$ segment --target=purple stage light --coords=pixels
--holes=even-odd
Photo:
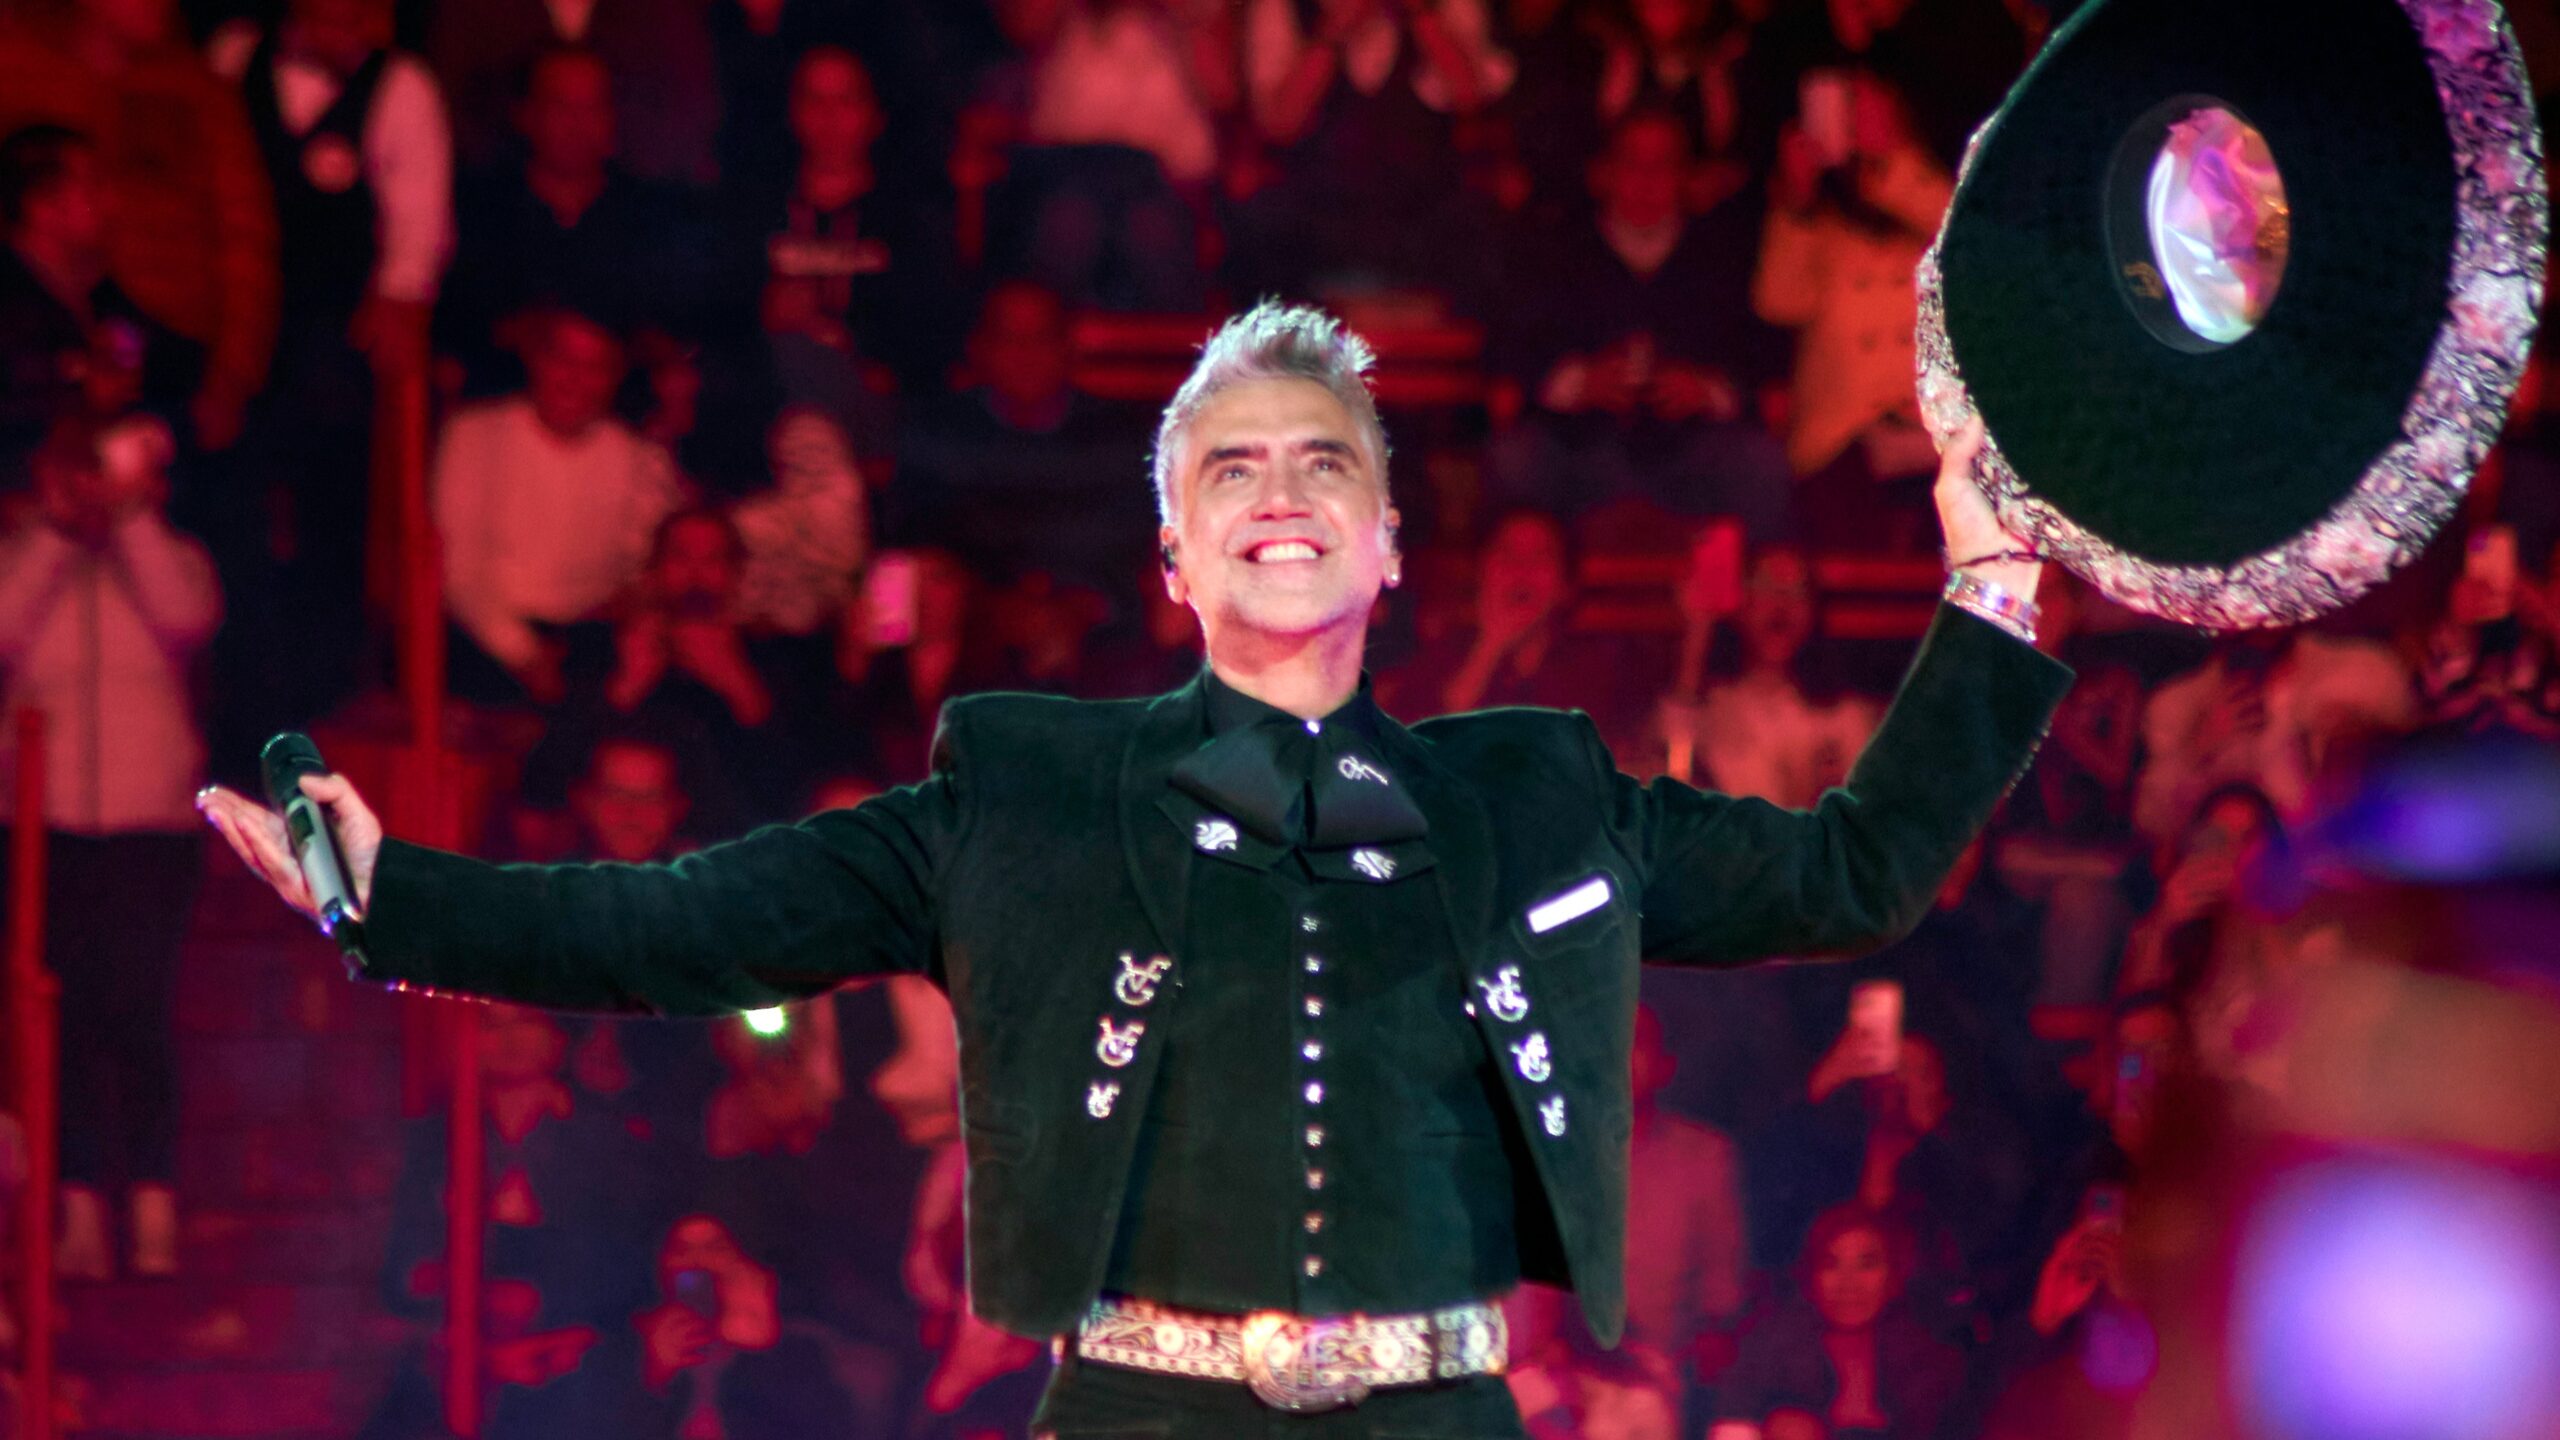
[[[2287,1440],[2515,1440],[2547,1436],[2560,1420],[2560,1375],[2550,1361],[2560,1353],[2560,1214],[2552,1196],[2486,1169],[2374,1159],[2331,1162],[2300,1171],[2280,1182],[2252,1218],[2235,1291],[2234,1378],[2241,1401],[2267,1435]]]

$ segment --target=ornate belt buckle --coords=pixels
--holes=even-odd
[[[1318,1412],[1356,1403],[1367,1396],[1371,1386],[1357,1374],[1351,1325],[1341,1320],[1310,1320],[1282,1311],[1259,1311],[1245,1318],[1242,1329],[1243,1364],[1247,1385],[1259,1400],[1277,1409],[1294,1413]]]

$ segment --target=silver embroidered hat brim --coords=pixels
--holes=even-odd
[[[2441,319],[2389,440],[2342,484],[2333,505],[2278,543],[2206,564],[2166,560],[2085,523],[2036,487],[2052,477],[2029,473],[2003,447],[1996,415],[1974,472],[2007,526],[2121,604],[2212,630],[2299,623],[2347,605],[2414,559],[2456,512],[2477,468],[2499,436],[2529,351],[2543,291],[2549,213],[2533,99],[2515,38],[2496,0],[2392,0],[2406,16],[2433,82],[2454,164],[2452,238],[2444,269]],[[1919,392],[1922,416],[1941,441],[1985,413],[1959,362],[1972,340],[1950,333],[1946,250],[1987,143],[2033,144],[2033,136],[2000,136],[1998,115],[1973,140],[1959,175],[1959,202],[1917,271]],[[2319,34],[2302,35],[2302,66],[2328,63]]]

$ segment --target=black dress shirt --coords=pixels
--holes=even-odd
[[[1203,845],[1193,876],[1181,1003],[1166,1009],[1163,1064],[1150,1097],[1106,1279],[1106,1290],[1220,1313],[1276,1308],[1307,1315],[1408,1312],[1500,1295],[1519,1279],[1521,1218],[1551,1226],[1481,1032],[1468,1015],[1465,979],[1447,941],[1426,835],[1368,845],[1270,844],[1241,816],[1231,841]],[[1365,680],[1359,694],[1321,722],[1324,764],[1372,756],[1378,714]],[[1204,676],[1208,737],[1222,741],[1250,727],[1307,723]],[[1170,822],[1213,825],[1229,816],[1179,792],[1164,807]],[[1306,840],[1297,807],[1290,839]]]

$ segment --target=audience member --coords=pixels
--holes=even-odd
[[[1192,679],[1203,663],[1197,619],[1186,605],[1174,599],[1166,586],[1159,556],[1150,555],[1139,571],[1135,614],[1125,613],[1097,635],[1089,668],[1096,696],[1136,697],[1164,693]]]
[[[833,693],[842,713],[827,726],[840,752],[833,758],[900,785],[924,779],[942,702],[976,688],[987,667],[977,577],[948,551],[928,548],[887,554],[875,560],[872,583],[847,612],[837,651],[837,674],[842,683]]]
[[[268,384],[248,415],[236,504],[253,504],[278,574],[229,554],[233,592],[260,596],[258,611],[242,615],[279,725],[303,723],[350,690],[364,637],[375,384],[378,378],[419,372],[426,363],[428,314],[451,243],[451,140],[436,83],[419,60],[390,48],[391,7],[387,0],[292,0],[281,23],[265,33],[246,21],[224,27],[209,48],[215,70],[240,85],[278,211],[282,284],[278,339]]]
[[[547,305],[570,304],[619,315],[627,322],[700,331],[710,320],[698,310],[711,291],[709,264],[688,252],[703,249],[702,227],[676,190],[635,175],[621,165],[614,96],[632,84],[593,49],[564,45],[544,49],[523,67],[513,119],[524,140],[521,156],[483,163],[468,174],[456,193],[456,253],[434,323],[438,350],[459,365],[458,388],[472,396],[502,393],[518,381],[526,317]]]
[[[1096,590],[1062,583],[1044,571],[1031,571],[987,596],[988,688],[1104,699],[1089,664],[1088,643],[1107,617],[1110,603]]]
[[[2143,689],[2139,673],[2100,637],[2089,636],[2084,613],[2098,600],[2084,581],[2050,566],[2039,588],[2038,647],[2073,666],[2076,677],[2028,774],[1995,818],[1995,872],[2005,887],[2041,908],[2036,999],[2044,1020],[2066,1027],[2104,1000],[2131,916],[2121,877],[2136,857],[2132,831],[2132,791]]]
[[[1070,313],[1060,295],[1036,281],[1001,282],[986,296],[968,343],[969,388],[914,406],[901,438],[899,479],[886,500],[898,539],[944,545],[982,576],[1009,578],[1036,571],[1110,595],[1134,599],[1126,583],[1153,520],[1152,502],[1142,481],[1147,441],[1142,421],[1079,390],[1073,382]]]
[[[522,1006],[492,1005],[476,1010],[486,1153],[482,1202],[486,1219],[484,1343],[492,1383],[482,1433],[496,1440],[537,1440],[537,1436],[642,1434],[640,1367],[630,1319],[649,1298],[650,1216],[661,1208],[654,1186],[663,1172],[614,1108],[579,1093],[565,1075],[570,1036],[554,1017]],[[393,1313],[422,1320],[434,1315],[445,1291],[447,1119],[441,1107],[407,1128],[386,1256],[385,1294]],[[370,1440],[406,1440],[442,1432],[434,1349],[417,1347],[362,1434]]]
[[[204,780],[205,749],[188,690],[188,668],[220,622],[222,599],[208,554],[166,521],[171,440],[158,421],[136,417],[105,428],[77,415],[59,423],[34,456],[32,493],[11,494],[0,549],[0,666],[7,668],[6,712],[32,708],[45,714],[43,805],[47,851],[45,913],[70,920],[46,925],[44,963],[59,982],[62,1226],[55,1258],[64,1275],[105,1280],[111,1269],[105,1189],[127,1185],[129,1268],[138,1275],[170,1275],[177,1267],[175,1180],[177,1105],[172,1013],[179,953],[201,872],[203,847],[192,796]],[[17,729],[0,736],[0,793],[14,782]]]
[[[1830,1044],[1851,996],[1871,980],[1890,980],[1902,986],[1907,1027],[1936,1040],[1958,1072],[1956,1087],[2023,1130],[2048,1118],[2068,1089],[2041,1039],[2050,1037],[2038,1027],[2037,911],[2009,890],[1987,863],[1991,843],[1980,837],[1960,854],[1917,926],[1902,940],[1858,961],[1785,972],[1796,1026],[1816,1051]]]
[[[950,103],[937,92],[949,88],[957,71],[932,42],[935,23],[908,6],[843,4],[828,0],[730,0],[708,6],[706,16],[716,60],[720,95],[716,149],[717,173],[724,188],[746,191],[777,190],[791,178],[793,142],[789,114],[793,75],[804,56],[820,46],[838,46],[859,57],[864,69],[885,81],[892,113],[908,114],[897,101],[912,96],[918,108],[941,108]],[[917,122],[904,130],[919,141],[931,132],[931,126]]]
[[[864,1090],[849,1093],[844,1076],[849,1058],[866,1067],[887,1056],[893,1034],[885,1007],[866,994],[867,1030],[858,1054],[843,1039],[838,997],[782,1012],[779,1026],[723,1019],[709,1033],[723,1073],[702,1111],[696,1170],[686,1184],[695,1206],[723,1221],[745,1251],[776,1267],[782,1311],[870,1345],[903,1349],[913,1341],[913,1318],[902,1292],[900,1234],[880,1222],[902,1213],[921,1174],[921,1157],[902,1144],[897,1121]]]
[[[1531,1440],[1678,1440],[1683,1434],[1679,1375],[1674,1358],[1637,1344],[1606,1348],[1595,1343],[1568,1293],[1542,1285],[1523,1285],[1503,1305],[1510,1324],[1512,1358],[1506,1380]]]
[[[1639,499],[1680,514],[1738,514],[1755,537],[1771,538],[1787,525],[1790,495],[1785,455],[1753,416],[1756,391],[1770,364],[1771,336],[1748,315],[1752,232],[1732,222],[1740,206],[1693,218],[1682,206],[1689,143],[1678,119],[1664,110],[1639,110],[1618,121],[1591,172],[1598,211],[1563,234],[1530,242],[1513,267],[1523,294],[1510,304],[1502,364],[1531,407],[1527,420],[1492,445],[1487,464],[1502,498],[1574,516],[1614,501]]]
[[[1787,808],[1811,808],[1829,787],[1840,784],[1877,723],[1880,711],[1870,699],[1843,691],[1824,674],[1814,636],[1820,602],[1809,556],[1792,545],[1773,545],[1754,552],[1729,620],[1718,625],[1713,584],[1691,583],[1680,591],[1690,634],[1708,633],[1700,670],[1706,689],[1694,702],[1676,694],[1662,704],[1658,715],[1672,772],[1729,794],[1755,796]]]
[[[1709,1440],[1732,1440],[1789,1433],[1777,1416],[1789,1412],[1791,1433],[1878,1437],[1882,1440],[1930,1440],[1963,1388],[1964,1368],[1961,1352],[1931,1336],[1901,1303],[1908,1271],[1907,1242],[1889,1221],[1851,1203],[1824,1212],[1806,1234],[1799,1271],[1802,1299],[1789,1299],[1745,1334],[1739,1357],[1717,1392],[1718,1423]],[[1809,1433],[1802,1428],[1807,1419],[1824,1428]]]
[[[713,146],[720,104],[705,5],[680,0],[445,0],[432,9],[425,50],[452,101],[456,138],[467,165],[488,167],[504,159],[510,138],[509,110],[526,75],[560,47],[577,47],[595,56],[619,81],[612,98],[613,123],[632,171],[647,180],[702,186],[715,180]]]
[[[575,823],[579,852],[588,859],[633,864],[664,862],[688,849],[685,827],[693,806],[674,752],[634,731],[602,738],[589,752],[586,768],[568,789],[568,809]]]
[[[525,793],[539,805],[553,804],[600,738],[633,730],[658,737],[671,749],[686,780],[698,834],[724,838],[742,834],[755,825],[791,818],[813,775],[814,743],[807,733],[814,714],[808,646],[748,634],[735,612],[742,551],[736,528],[720,510],[679,510],[659,526],[647,567],[613,626],[609,666],[588,652],[570,668],[565,698],[526,764]],[[601,650],[580,641],[602,639],[601,626],[567,642],[573,651]]]
[[[2441,616],[2426,633],[2416,680],[2419,705],[2429,726],[2468,735],[2502,731],[2537,740],[2560,739],[2560,609],[2518,564],[2518,536],[2513,526],[2486,526],[2470,540],[2464,571],[2451,587]]]
[[[937,1356],[918,1403],[929,1433],[956,1435],[969,1440],[1027,1430],[1045,1374],[1038,1366],[1043,1347],[1035,1340],[1011,1334],[978,1317],[966,1300],[963,1247],[965,1222],[965,1145],[955,1138],[934,1149],[916,1197],[909,1229],[905,1274],[910,1292],[924,1310],[924,1337]]]
[[[1678,1396],[1684,1384],[1711,1384],[1732,1358],[1733,1330],[1743,1308],[1748,1270],[1748,1246],[1738,1154],[1731,1140],[1710,1126],[1666,1110],[1659,1102],[1679,1063],[1651,1007],[1639,1008],[1632,1060],[1633,1114],[1627,1222],[1627,1320],[1624,1345],[1645,1358],[1649,1372],[1672,1377],[1671,1392]]]
[[[592,316],[556,308],[544,314],[528,339],[526,389],[519,396],[466,408],[447,421],[437,447],[432,482],[435,517],[443,546],[447,608],[455,622],[450,669],[453,693],[482,702],[556,704],[565,696],[563,626],[595,617],[641,575],[658,525],[682,500],[682,489],[665,453],[611,416],[611,403],[625,371],[622,339]]]
[[[1898,1275],[1923,1322],[1944,1333],[1960,1333],[1970,1320],[1979,1263],[2007,1238],[2027,1189],[2029,1166],[2016,1125],[1985,1097],[1975,1075],[1953,1084],[1950,1065],[1971,1060],[1912,1030],[1878,1047],[1852,1001],[1849,1021],[1813,1073],[1802,1101],[1757,1138],[1748,1168],[1757,1254],[1772,1262],[1795,1251],[1810,1221],[1827,1207],[1853,1203],[1896,1222],[1911,1243]]]
[[[1164,176],[1175,184],[1196,185],[1206,181],[1216,164],[1215,114],[1234,108],[1239,98],[1230,19],[1223,6],[1188,0],[1146,0],[1133,4],[1096,3],[1092,0],[998,0],[996,9],[1010,39],[1027,54],[1030,72],[1026,140],[1038,146],[1116,145],[1143,151],[1156,159]]]
[[[1593,118],[1605,125],[1655,106],[1677,119],[1690,139],[1691,166],[1683,187],[1690,209],[1704,213],[1743,193],[1767,169],[1775,144],[1776,120],[1785,113],[1784,99],[1754,87],[1767,84],[1764,67],[1752,64],[1753,28],[1745,0],[1629,0],[1623,18],[1612,17],[1598,26],[1604,47],[1589,102]]]
[[[647,1433],[673,1440],[714,1433],[726,1440],[885,1433],[895,1426],[889,1390],[894,1378],[885,1355],[852,1345],[822,1325],[792,1316],[778,1304],[776,1271],[750,1257],[717,1218],[695,1213],[672,1226],[656,1257],[662,1303],[639,1316],[644,1385],[660,1402],[662,1422]]]
[[[1590,712],[1605,741],[1620,743],[1633,716],[1622,649],[1608,637],[1577,633],[1572,629],[1573,557],[1565,526],[1552,514],[1521,508],[1497,520],[1478,553],[1474,609],[1469,624],[1434,641],[1380,684],[1380,705],[1409,721],[1489,706],[1520,704],[1577,708]]]
[[[1916,312],[1914,269],[1939,228],[1952,188],[1949,175],[1918,140],[1902,94],[1872,72],[1834,78],[1840,103],[1818,105],[1787,128],[1781,139],[1752,299],[1761,319],[1799,332],[1786,453],[1804,489],[1797,506],[1820,543],[1909,548],[1922,531],[1935,448],[1919,424],[1914,393]]]
[[[721,1367],[733,1353],[770,1349],[780,1337],[781,1322],[776,1302],[777,1278],[773,1270],[746,1257],[725,1225],[709,1215],[691,1213],[671,1226],[655,1257],[661,1303],[636,1317],[643,1348],[643,1382],[653,1394],[682,1386],[675,1408],[685,1414],[676,1431],[702,1429],[696,1416],[712,1407]]]
[[[0,139],[0,484],[24,484],[26,461],[58,419],[77,412],[112,418],[138,406],[179,428],[202,365],[202,349],[147,317],[108,275],[108,197],[96,151],[80,133],[57,125],[36,123]]]
[[[2131,1403],[2150,1376],[2140,1348],[2158,1332],[2144,1315],[2139,1258],[2128,1242],[2146,1159],[2155,1151],[2165,1090],[2176,1104],[2195,1083],[2186,1025],[2166,991],[2147,990],[2120,1001],[2090,1071],[2089,1106],[2095,1118],[2089,1143],[2060,1165],[2048,1186],[2047,1211],[2026,1245],[2022,1292],[1983,1360],[1983,1391],[1991,1400],[1979,1433],[2005,1440],[2060,1434],[2109,1440],[2126,1435]]]
[[[2221,923],[2236,912],[2266,918],[2288,908],[2293,881],[2290,836],[2281,812],[2264,792],[2241,780],[2222,785],[2198,802],[2183,831],[2156,851],[2150,866],[2159,883],[2152,904],[2132,926],[2114,988],[2119,995],[2161,986],[2192,987],[2210,961]]]
[[[627,724],[580,737],[583,748],[573,756],[547,736],[527,758],[528,776],[523,792],[506,814],[508,859],[540,862],[578,859],[639,864],[666,861],[694,847],[690,819],[694,806],[677,748],[662,736],[636,724]],[[556,772],[564,765],[576,767],[564,783]],[[616,1094],[616,1086],[590,1086],[600,1094]]]
[[[1217,165],[1217,117],[1238,107],[1237,43],[1228,6],[1191,0],[999,0],[995,7],[1006,34],[1025,56],[1019,137],[994,208],[1010,212],[1017,236],[993,246],[1004,270],[1031,274],[1078,301],[1114,309],[1179,310],[1200,302],[1196,205]]]
[[[1780,87],[1792,89],[1806,73],[1846,66],[1874,70],[1911,98],[1917,129],[1939,164],[1952,170],[1973,130],[1991,112],[2022,70],[2029,54],[2022,14],[2033,7],[2010,0],[1785,0],[1773,5],[1755,47],[1755,67],[1763,73],[1754,94],[1765,97]]]
[[[803,53],[791,72],[788,109],[792,166],[781,178],[731,192],[724,204],[733,233],[724,290],[734,290],[741,315],[756,315],[786,401],[818,408],[846,429],[861,454],[888,453],[895,415],[889,397],[898,379],[921,381],[947,362],[950,347],[939,332],[950,327],[946,248],[917,219],[915,208],[881,202],[874,148],[886,122],[871,75],[853,51],[821,44]]]
[[[1322,0],[1310,17],[1292,0],[1253,0],[1244,15],[1243,84],[1254,134],[1274,151],[1281,178],[1234,210],[1229,224],[1229,277],[1238,291],[1425,286],[1476,304],[1486,281],[1478,261],[1495,212],[1462,186],[1457,124],[1508,91],[1518,63],[1495,44],[1485,0],[1452,0],[1428,7],[1377,0]]]
[[[237,96],[178,33],[172,0],[76,0],[65,6],[18,6],[0,20],[0,135],[37,120],[63,125],[87,138],[97,157],[112,220],[105,233],[111,275],[145,313],[208,349],[205,371],[189,406],[189,441],[207,450],[224,450],[238,438],[247,407],[266,377],[277,321],[278,286],[276,217],[257,147]]]
[[[730,506],[729,515],[744,551],[733,608],[742,625],[754,632],[798,637],[830,632],[854,597],[854,585],[870,558],[872,525],[864,478],[845,433],[823,413],[794,406],[775,419],[766,436],[767,483]]]
[[[2320,781],[2379,738],[2408,729],[2419,715],[2408,670],[2390,649],[2369,640],[2312,628],[2238,631],[2222,639],[2204,664],[2162,686],[2145,701],[2141,721],[2145,760],[2133,794],[2135,831],[2157,844],[2190,818],[2202,797],[2227,782],[2245,781],[2264,793],[2288,821],[2306,816],[2320,797]]]

